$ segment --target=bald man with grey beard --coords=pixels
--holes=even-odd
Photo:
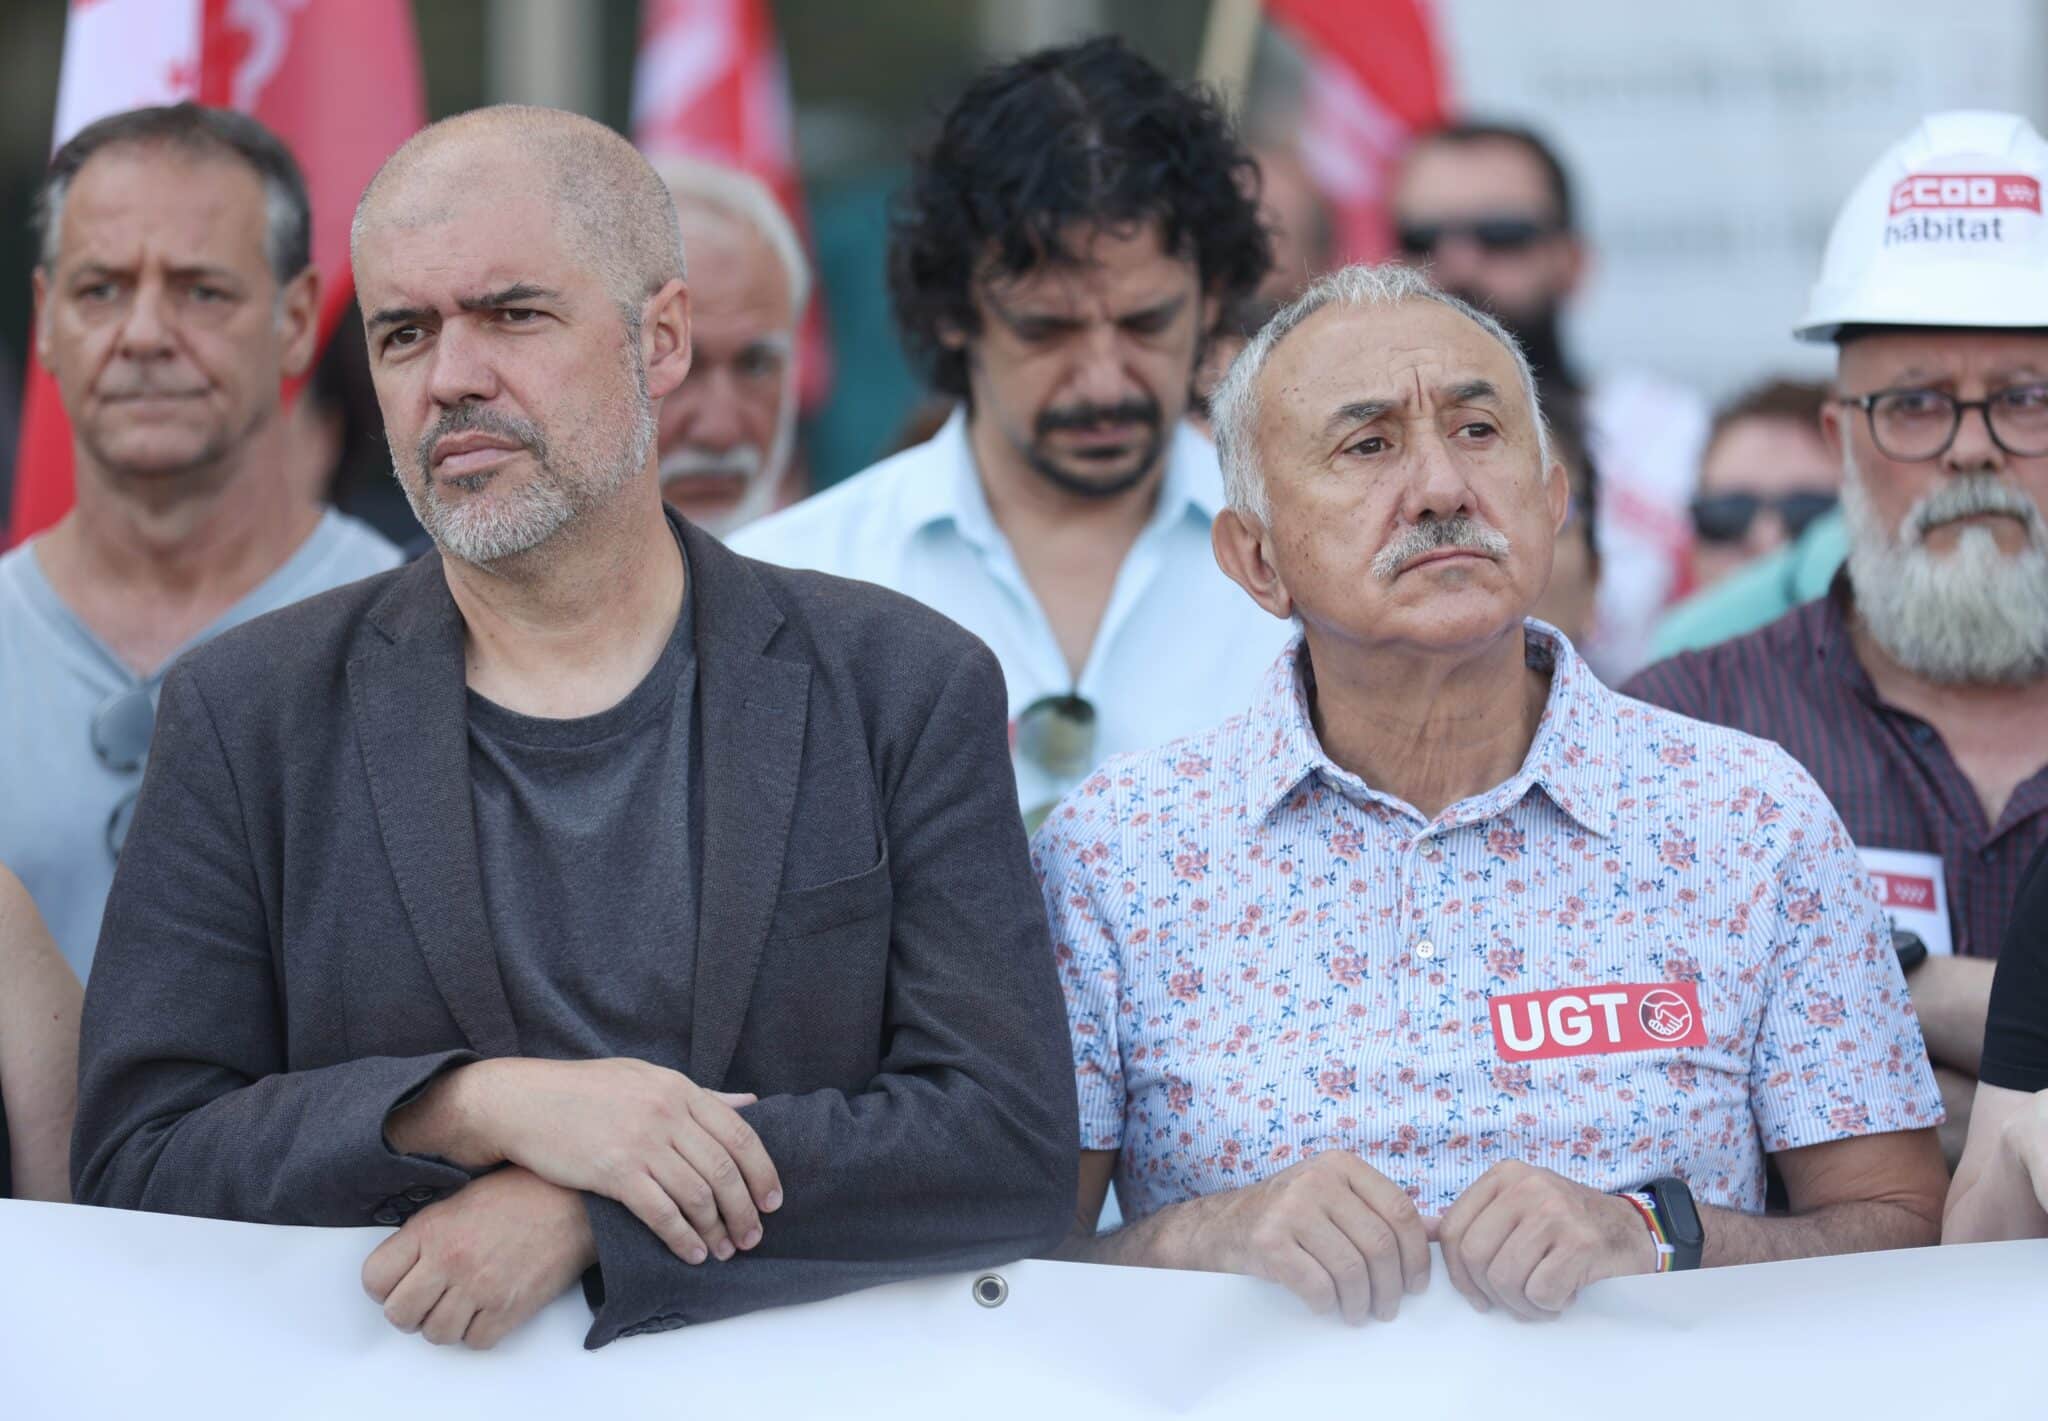
[[[366,191],[352,231],[354,271],[396,474],[439,553],[227,636],[173,671],[86,1008],[73,1181],[81,1201],[261,1222],[392,1227],[364,1264],[361,1283],[393,1325],[437,1343],[489,1348],[580,1277],[596,1315],[587,1345],[1040,1250],[1063,1232],[1074,1197],[1075,1098],[1050,947],[1012,796],[1001,671],[985,647],[934,613],[874,587],[747,561],[662,506],[653,410],[690,370],[690,297],[676,215],[659,178],[622,138],[570,114],[511,106],[462,115],[416,135]]]

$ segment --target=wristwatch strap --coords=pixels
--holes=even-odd
[[[1676,1251],[1660,1219],[1655,1198],[1644,1191],[1622,1191],[1617,1196],[1633,1205],[1641,1215],[1652,1237],[1657,1257],[1655,1272],[1662,1273],[1673,1271]]]

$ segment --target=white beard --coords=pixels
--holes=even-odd
[[[1886,526],[1872,504],[1851,451],[1845,446],[1842,503],[1850,533],[1849,571],[1858,610],[1875,641],[1905,668],[1930,682],[1953,685],[2013,685],[2048,676],[2048,527],[2034,502],[2007,481],[1988,474],[1951,477],[1916,503],[1895,529]],[[1924,545],[1927,531],[1964,513],[2006,511],[2025,521],[2029,542],[2018,553],[2002,554],[1989,528],[1965,528],[1949,554],[1935,554]]]
[[[732,506],[721,512],[691,513],[692,521],[722,541],[741,528],[767,515],[775,506],[794,446],[797,406],[797,386],[793,374],[786,380],[772,445],[751,470],[745,470],[742,495]],[[662,481],[696,472],[686,451],[680,451],[661,467]]]

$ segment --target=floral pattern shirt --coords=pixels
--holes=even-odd
[[[1249,711],[1204,734],[1110,761],[1060,804],[1033,841],[1066,995],[1080,1102],[1081,1149],[1118,1149],[1118,1201],[1131,1221],[1188,1198],[1248,1185],[1322,1151],[1350,1150],[1403,1187],[1426,1213],[1441,1212],[1494,1163],[1519,1158],[1607,1192],[1675,1172],[1707,1203],[1754,1211],[1765,1201],[1764,1153],[1939,1123],[1943,1110],[1887,927],[1842,823],[1809,776],[1777,745],[1624,698],[1602,685],[1554,628],[1527,623],[1527,662],[1552,674],[1545,711],[1519,774],[1430,818],[1330,761],[1312,729],[1300,638],[1276,661]]]

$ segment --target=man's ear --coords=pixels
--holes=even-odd
[[[1844,446],[1847,442],[1848,432],[1843,426],[1844,416],[1852,407],[1839,404],[1830,392],[1830,397],[1822,401],[1818,419],[1820,435],[1833,461],[1839,466],[1842,460]]]
[[[50,346],[49,277],[45,268],[39,264],[32,269],[33,332],[32,343],[37,362],[47,371],[54,369]]]
[[[318,351],[321,280],[317,267],[309,265],[284,286],[278,301],[279,329],[282,373],[286,379],[298,379],[310,369]]]
[[[1569,475],[1562,461],[1553,457],[1546,473],[1547,484],[1546,492],[1552,515],[1554,537],[1561,532],[1569,516],[1571,495]]]
[[[649,397],[657,402],[683,383],[691,367],[692,357],[689,292],[684,280],[677,278],[666,283],[649,299],[643,311],[641,330],[642,356]]]
[[[1257,605],[1283,621],[1293,616],[1293,600],[1271,558],[1271,535],[1263,524],[1234,508],[1226,508],[1212,521],[1212,551],[1221,570],[1249,594]]]

